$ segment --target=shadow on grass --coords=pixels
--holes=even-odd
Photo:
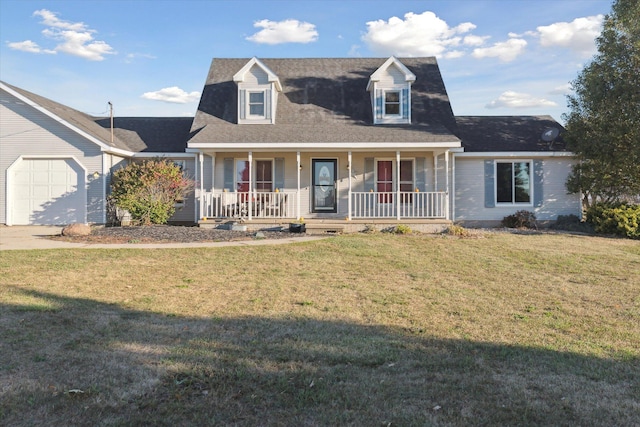
[[[15,290],[31,302],[27,305],[0,305],[0,425],[29,425],[367,425],[634,425],[640,417],[640,373],[637,355],[631,355],[625,360],[610,360],[548,350],[430,337],[427,331],[413,331],[307,318],[277,318],[255,317],[227,318],[187,318],[132,310],[91,300],[68,298],[45,293]]]

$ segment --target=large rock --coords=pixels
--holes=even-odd
[[[80,223],[75,223],[66,226],[63,228],[62,233],[63,236],[86,236],[91,234],[91,228],[89,225]]]

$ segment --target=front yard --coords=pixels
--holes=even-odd
[[[7,251],[0,252],[0,424],[16,426],[39,425],[320,425],[404,426],[409,425],[635,425],[640,417],[640,242],[574,235],[496,233],[475,239],[378,233],[340,236],[315,242],[273,246],[182,249]]]

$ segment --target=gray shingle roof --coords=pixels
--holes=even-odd
[[[401,62],[418,77],[412,87],[412,125],[373,125],[370,95],[366,90],[369,77],[385,62],[387,58],[313,58],[291,59],[261,59],[279,78],[284,90],[278,95],[277,113],[274,125],[237,125],[237,86],[232,77],[251,59],[213,59],[193,125],[190,143],[247,143],[307,142],[454,142],[458,140],[453,131],[456,125],[444,84],[435,58],[400,58]]]
[[[547,151],[567,151],[562,135],[564,128],[549,115],[543,116],[457,116],[456,119],[458,127],[457,134],[462,141],[465,152],[498,152]],[[561,133],[555,140],[553,144],[542,139],[542,133],[551,128],[557,128]]]
[[[114,117],[114,139],[111,143],[110,118],[97,118],[41,96],[9,84],[1,82],[5,85],[31,101],[105,144],[114,148],[134,152],[184,152],[193,119],[192,117],[163,118],[157,117],[136,117],[130,118]]]
[[[49,99],[9,84],[5,82],[1,82],[26,98],[72,125],[92,136],[105,144],[121,150],[135,151],[124,142],[117,139],[111,145],[110,138],[110,130],[104,128],[96,123],[94,117]]]
[[[181,153],[185,152],[186,145],[193,119],[193,117],[114,117],[114,134],[117,139],[124,142],[132,151],[139,152],[166,153]],[[96,119],[96,123],[110,131],[110,118]]]

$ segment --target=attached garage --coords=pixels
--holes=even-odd
[[[87,194],[85,180],[86,172],[75,158],[20,158],[8,169],[7,184],[10,211],[7,223],[15,225],[60,225],[78,222],[85,223],[86,219]]]

